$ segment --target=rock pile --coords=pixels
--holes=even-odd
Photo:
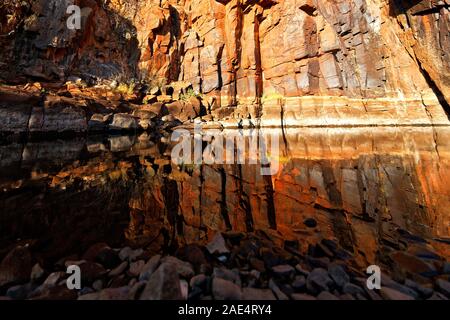
[[[143,248],[129,248],[113,249],[103,243],[94,244],[81,256],[74,255],[62,259],[50,267],[41,262],[34,264],[30,248],[26,246],[13,249],[1,262],[0,267],[0,299],[29,299],[38,300],[61,299],[98,300],[187,300],[191,301],[208,300],[381,300],[417,300],[421,299],[446,300],[450,297],[450,263],[418,243],[411,242],[406,251],[394,251],[386,256],[388,268],[382,275],[382,289],[372,291],[367,288],[365,271],[358,268],[350,253],[339,246],[337,242],[325,239],[314,245],[310,245],[307,253],[300,253],[295,243],[285,242],[283,247],[277,246],[264,231],[253,233],[218,233],[210,243],[205,246],[193,244],[180,248],[171,255],[155,255]],[[78,265],[81,270],[82,289],[78,291],[67,289],[65,269],[70,265]]]
[[[75,133],[112,131],[120,132],[155,131],[161,129],[166,130],[182,124],[190,124],[196,119],[201,122],[209,121],[213,119],[211,115],[207,115],[209,104],[201,95],[194,92],[190,83],[184,82],[175,82],[170,85],[164,86],[163,90],[157,88],[148,88],[144,85],[130,87],[128,92],[123,92],[117,89],[106,86],[96,86],[87,88],[69,82],[61,87],[47,90],[39,83],[23,86],[0,86],[0,119],[3,125],[0,129],[1,133],[29,133],[33,134],[71,132]]]

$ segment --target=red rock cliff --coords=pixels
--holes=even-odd
[[[66,29],[66,9],[73,0],[30,1],[6,1],[1,6],[1,43],[4,48],[1,61],[4,77],[18,79],[22,76],[50,80],[62,80],[71,75],[101,79],[143,77],[170,81],[187,80],[199,91],[208,96],[212,113],[224,119],[252,118],[268,125],[379,124],[429,124],[448,123],[450,96],[450,1],[425,0],[421,1],[383,0],[256,0],[136,1],[113,0],[107,1],[79,0],[73,1],[82,7],[82,29],[76,32]]]

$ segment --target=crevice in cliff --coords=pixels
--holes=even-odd
[[[262,72],[263,74],[262,65],[261,47],[260,38],[260,25],[259,16],[255,13],[254,30],[255,62],[256,66],[255,75],[255,92],[256,102],[255,100],[256,106],[256,115],[255,115],[258,120],[262,117],[262,104],[261,100],[263,96],[263,85]]]
[[[429,15],[433,14],[438,13],[443,9],[449,9],[450,7],[450,5],[446,4],[442,4],[444,5],[436,5],[436,6],[425,10],[419,11],[412,13],[412,15],[417,16],[422,16]]]
[[[247,232],[253,232],[254,230],[254,224],[249,197],[245,191],[244,190],[243,179],[242,170],[243,172],[243,167],[241,164],[237,164],[237,169],[238,173],[237,182],[238,186],[237,195],[239,200],[239,204],[240,208],[244,211],[245,215],[245,219],[246,229]]]
[[[226,192],[227,192],[226,188],[227,180],[227,176],[224,168],[223,167],[219,169],[219,171],[221,178],[221,192],[220,209],[222,217],[224,220],[227,230],[232,230],[232,226],[230,220],[227,207],[227,196]]]
[[[404,47],[406,52],[417,65],[419,70],[427,84],[436,96],[439,102],[447,116],[450,121],[450,105],[446,97],[432,77],[423,65],[420,57],[416,53],[413,46],[409,50],[407,45],[401,41]],[[392,14],[396,16],[401,12],[408,10],[403,5],[398,3],[398,1],[394,1],[395,5],[391,7]],[[411,28],[413,24],[411,20],[411,16],[405,13],[405,19],[408,28]],[[422,103],[431,121],[433,118],[426,105],[423,101],[423,96],[422,99]],[[398,20],[397,21],[403,31],[404,29],[403,24]]]
[[[242,50],[241,45],[243,29],[243,12],[240,2],[236,3],[231,3],[227,5],[231,7],[227,13],[227,19],[234,19],[233,24],[226,27],[232,28],[231,34],[235,39],[228,39],[230,43],[235,42],[233,47],[234,51],[230,52],[231,56],[231,71],[230,88],[229,93],[230,103],[232,107],[238,107],[238,94],[237,90],[238,72],[240,68],[241,62],[241,58]]]
[[[419,59],[417,59],[417,62],[420,70],[429,87],[430,87],[438,99],[438,100],[447,116],[447,117],[450,121],[450,105],[445,96],[443,93],[424,67]]]
[[[202,228],[203,226],[203,218],[202,220],[203,214],[203,192],[205,180],[204,173],[204,165],[200,165],[199,172],[200,172],[199,177],[199,194],[198,198],[199,204],[199,212],[200,224]],[[195,210],[194,207],[193,210]]]
[[[177,235],[181,232],[179,223],[178,214],[178,209],[180,201],[177,182],[164,177],[164,182],[162,188],[162,193],[165,205],[166,216],[169,223],[172,228],[172,241],[169,246],[169,249],[175,249],[177,245]],[[168,173],[171,171],[170,166],[165,166],[164,170]]]
[[[267,211],[268,220],[270,228],[274,230],[276,230],[277,227],[276,214],[275,206],[274,197],[275,192],[273,187],[272,176],[265,175],[263,178],[265,182],[265,187],[264,185],[266,195]]]

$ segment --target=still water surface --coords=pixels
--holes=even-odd
[[[147,246],[157,251],[171,251],[186,243],[205,242],[217,229],[247,232],[262,230],[275,239],[297,241],[305,251],[308,244],[324,238],[332,238],[355,254],[361,265],[376,262],[386,246],[401,247],[398,230],[425,238],[446,258],[450,258],[450,128],[394,128],[304,129],[272,130],[280,139],[279,170],[274,176],[261,176],[259,164],[199,165],[176,166],[170,159],[172,145],[162,142],[159,137],[139,136],[97,136],[60,140],[4,143],[0,145],[0,257],[4,255],[16,242],[33,241],[44,257],[54,260],[86,248],[93,243],[103,241],[118,247],[125,245]],[[303,221],[313,218],[317,223],[317,228],[308,228]]]

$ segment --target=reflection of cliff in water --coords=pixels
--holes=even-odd
[[[2,243],[1,253],[7,250],[6,244],[18,239],[38,239],[35,245],[51,257],[59,257],[79,247],[84,248],[95,241],[107,241],[112,245],[127,241],[131,243],[151,246],[154,250],[175,249],[179,244],[206,241],[214,230],[254,231],[261,230],[280,241],[297,239],[304,250],[309,243],[324,238],[336,237],[344,247],[356,253],[361,263],[377,261],[377,250],[383,251],[384,244],[401,247],[397,228],[428,238],[449,239],[450,189],[447,185],[450,174],[450,146],[445,139],[450,129],[433,128],[325,129],[288,130],[281,138],[281,170],[275,177],[260,176],[258,165],[212,165],[185,166],[181,169],[170,162],[170,147],[161,143],[155,143],[146,137],[115,137],[99,139],[80,139],[67,141],[16,143],[0,146],[0,186],[3,190],[0,199],[0,231]],[[308,228],[303,224],[306,218],[314,218],[318,223],[318,228]],[[438,250],[449,250],[435,241]],[[448,258],[450,252],[442,252]]]

